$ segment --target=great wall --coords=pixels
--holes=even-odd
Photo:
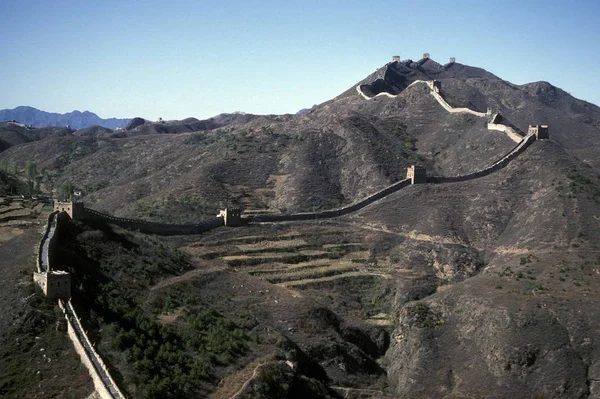
[[[34,274],[34,280],[42,289],[46,296],[58,300],[58,305],[63,312],[67,325],[67,333],[81,359],[82,363],[85,365],[94,384],[95,390],[102,399],[124,399],[125,397],[119,389],[111,376],[107,367],[89,339],[71,302],[70,295],[70,274],[60,270],[56,270],[51,267],[52,252],[56,244],[55,234],[60,225],[59,218],[60,211],[54,211],[49,216],[45,231],[39,246],[37,262],[37,270]]]
[[[92,221],[98,220],[106,222],[130,229],[139,231],[150,234],[169,235],[188,235],[199,234],[224,225],[224,219],[220,217],[209,219],[197,224],[169,224],[159,223],[135,219],[121,218],[99,212],[89,208],[84,208],[85,219]]]
[[[497,113],[492,114],[491,109],[483,113],[464,108],[453,108],[442,98],[439,82],[418,80],[411,83],[407,88],[420,83],[425,83],[430,88],[430,92],[442,107],[451,113],[467,113],[480,117],[490,117],[487,129],[501,131],[518,144],[513,149],[488,167],[466,175],[450,176],[427,176],[424,168],[413,165],[407,170],[407,178],[399,181],[355,203],[339,208],[317,212],[285,214],[265,214],[242,217],[240,208],[230,208],[223,210],[214,218],[195,224],[167,224],[135,219],[115,217],[83,206],[82,202],[55,202],[53,212],[49,215],[44,234],[40,242],[37,259],[37,272],[34,272],[34,281],[39,285],[46,296],[58,299],[58,304],[64,314],[67,323],[68,335],[93,381],[96,391],[101,398],[125,398],[110,375],[109,370],[90,341],[72,305],[70,298],[70,274],[50,267],[53,249],[56,244],[54,238],[61,223],[58,215],[68,214],[70,218],[91,222],[98,222],[108,223],[145,233],[161,235],[190,235],[202,233],[221,226],[240,226],[251,223],[265,223],[299,221],[332,218],[350,214],[413,184],[429,183],[438,184],[468,181],[486,176],[506,166],[515,158],[529,147],[535,140],[548,138],[548,127],[544,125],[540,126],[530,126],[527,135],[523,137],[512,127],[499,123],[502,117]],[[384,92],[368,98],[357,85],[357,92],[368,101],[381,94],[392,98],[399,96]],[[429,55],[425,53],[421,63],[429,59]]]

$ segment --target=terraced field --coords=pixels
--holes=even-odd
[[[223,263],[238,272],[243,272],[284,287],[303,288],[319,282],[364,276],[378,276],[382,278],[388,278],[393,269],[387,256],[377,257],[372,250],[372,246],[365,239],[369,232],[358,230],[354,231],[333,226],[318,226],[306,224],[272,226],[266,229],[255,228],[239,230],[223,237],[211,238],[191,243],[183,248],[187,253],[201,260],[212,260]]]
[[[38,218],[45,205],[36,201],[26,200],[18,198],[10,198],[0,197],[0,243],[11,240],[24,232],[24,227],[31,226],[43,225],[44,221]]]

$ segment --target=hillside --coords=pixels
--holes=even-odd
[[[28,106],[20,106],[13,109],[4,109],[0,110],[0,121],[15,121],[32,127],[65,126],[69,126],[74,129],[80,129],[92,126],[97,125],[112,129],[119,127],[123,127],[128,123],[129,119],[110,118],[106,119],[101,118],[94,113],[87,111],[81,112],[76,110],[65,114],[47,112]]]
[[[2,122],[0,125],[0,152],[14,145],[35,141],[52,137],[61,137],[69,135],[73,132],[71,129],[58,127],[53,127],[37,128],[25,126],[24,124],[12,122]]]
[[[67,181],[84,190],[86,207],[120,216],[175,224],[205,220],[225,206],[239,205],[259,218],[242,228],[220,227],[204,234],[169,237],[148,236],[96,221],[70,221],[60,230],[57,260],[73,275],[73,301],[120,387],[133,398],[159,397],[266,398],[282,397],[355,398],[503,397],[590,398],[600,395],[598,297],[600,283],[600,109],[543,81],[517,86],[479,68],[453,63],[442,65],[428,59],[389,63],[335,98],[297,115],[221,115],[202,122],[194,118],[158,123],[135,119],[119,133],[99,128],[17,142],[0,154],[0,159],[20,165],[29,160],[48,171],[51,187]],[[320,221],[257,223],[261,215],[316,211],[348,205],[405,178],[407,166],[417,163],[426,166],[429,183],[410,185],[349,215]],[[524,136],[530,125],[549,124],[550,140],[536,140],[503,168],[467,181],[440,184],[433,176],[451,177],[481,171],[514,149],[517,143],[502,131],[490,130],[490,118],[498,112],[500,122]],[[436,94],[454,109],[464,107],[474,112],[451,112],[442,106]],[[89,390],[89,381],[81,380],[72,389]],[[1,251],[9,251],[16,241],[0,242]]]

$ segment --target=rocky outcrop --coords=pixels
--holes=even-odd
[[[583,355],[590,340],[583,331],[593,331],[593,326],[584,327],[582,316],[572,315],[559,316],[551,309],[524,301],[495,301],[492,294],[476,291],[473,286],[449,290],[421,301],[407,303],[399,312],[389,351],[385,354],[390,365],[387,369],[389,380],[396,392],[402,392],[406,398],[439,397],[478,397],[501,398],[509,397],[578,398],[589,397],[588,373],[589,355]],[[575,332],[577,327],[583,329],[581,334]]]

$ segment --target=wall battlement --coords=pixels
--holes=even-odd
[[[218,213],[216,217],[223,218],[224,224],[226,226],[234,227],[238,227],[242,225],[242,218],[241,220],[242,209],[238,207],[233,207],[231,208],[225,208],[224,210],[220,210],[219,215]]]
[[[54,201],[54,211],[61,212],[66,212],[71,218],[75,220],[81,220],[84,216],[84,207],[83,202],[67,201]]]
[[[549,136],[548,125],[529,125],[528,131],[528,135],[535,134],[536,138],[539,139],[549,139]]]
[[[68,300],[71,295],[71,276],[68,272],[60,271],[49,271],[40,273],[35,272],[33,278],[35,283],[37,283],[41,288],[45,296],[51,299],[56,299],[58,298]]]
[[[427,182],[426,169],[424,166],[416,165],[412,165],[407,168],[407,173],[406,178],[410,180],[412,184],[422,184]]]

